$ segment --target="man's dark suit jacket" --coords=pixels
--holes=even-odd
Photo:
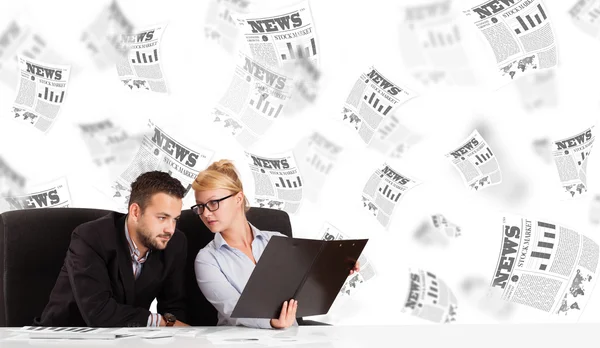
[[[82,224],[74,230],[64,263],[46,306],[41,316],[34,319],[34,325],[55,326],[125,327],[132,326],[146,326],[150,313],[149,308],[155,297],[158,302],[157,309],[160,314],[171,313],[185,323],[184,286],[184,272],[187,253],[187,241],[183,232],[176,230],[165,249],[152,251],[148,257],[137,280],[134,277],[131,257],[124,229],[126,215],[118,213],[111,213],[101,218]]]

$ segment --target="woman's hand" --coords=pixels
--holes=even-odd
[[[270,323],[273,328],[281,329],[289,327],[293,325],[296,319],[296,314],[298,302],[292,299],[289,301],[284,301],[282,309],[280,315],[278,319],[271,319]]]
[[[350,275],[351,275],[355,272],[359,272],[360,270],[360,263],[358,260],[355,264],[354,268],[350,270]]]

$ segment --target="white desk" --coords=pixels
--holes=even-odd
[[[148,339],[133,337],[110,340],[64,340],[14,339],[18,334],[7,328],[0,328],[0,348],[10,348],[40,346],[67,347],[109,346],[116,347],[137,347],[168,346],[175,348],[228,347],[302,347],[333,348],[366,347],[370,348],[391,347],[466,347],[489,348],[500,347],[504,348],[527,347],[570,347],[597,346],[600,324],[546,324],[524,325],[453,325],[388,326],[338,326],[322,327],[306,326],[285,330],[262,330],[237,327],[197,327],[197,332],[185,335],[174,334],[173,337]],[[243,338],[254,339],[254,341],[234,342]]]

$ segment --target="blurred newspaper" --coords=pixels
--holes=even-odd
[[[552,154],[560,179],[563,190],[563,197],[570,198],[578,197],[587,191],[587,166],[588,160],[595,138],[595,134],[593,134],[594,126],[592,126],[581,133],[569,138],[554,141],[555,148],[553,149]]]
[[[457,311],[457,299],[451,290],[442,279],[437,278],[435,274],[419,269],[409,269],[410,285],[408,295],[405,303],[401,311],[403,313],[408,313],[413,316],[429,321],[437,323],[450,323],[456,321]]]
[[[318,132],[314,132],[311,136],[301,140],[295,150],[295,156],[299,159],[298,164],[299,168],[302,173],[306,184],[304,193],[309,200],[316,203],[326,180],[335,164],[338,160],[338,156],[344,148],[332,142]]]
[[[64,59],[50,47],[39,30],[35,30],[21,21],[17,20],[11,20],[6,28],[0,34],[0,80],[8,86],[12,88],[19,81],[19,69],[20,65],[16,55],[20,55],[29,59],[35,59],[39,61],[52,62],[64,61]]]
[[[38,208],[51,208],[68,207],[72,205],[71,198],[67,181],[65,177],[62,177],[45,184],[36,186],[34,192],[22,195],[6,197],[3,198],[9,205],[9,210],[33,209]]]
[[[292,88],[291,97],[286,107],[286,116],[299,112],[303,109],[315,103],[318,96],[319,84],[322,73],[315,63],[308,59],[297,59],[295,65],[286,69],[286,72],[292,70],[291,77],[292,75],[294,81]]]
[[[122,35],[130,35],[134,30],[133,24],[125,15],[116,0],[113,0],[109,5],[105,6],[94,20],[84,31],[82,35],[81,40],[92,57],[95,63],[98,68],[105,68],[114,64],[118,59],[125,60],[127,53],[121,44]]]
[[[499,71],[504,79],[512,79],[528,71],[551,68],[557,66],[558,58],[554,32],[544,3],[540,0],[491,0],[470,9],[462,11],[473,22],[486,38],[494,53]]]
[[[303,188],[304,182],[295,162],[294,154],[290,151],[285,153],[271,157],[260,156],[246,152],[245,153],[248,164],[253,175],[255,186],[255,201],[258,206],[274,209],[283,210],[289,213],[296,213],[300,207],[303,194]]]
[[[426,86],[439,84],[452,85],[474,85],[477,81],[469,63],[470,59],[464,48],[462,30],[459,20],[460,13],[453,8],[451,0],[444,0],[431,3],[403,5],[403,20],[400,25],[401,54],[404,65],[410,72],[412,76]]]
[[[449,239],[453,239],[462,235],[461,227],[447,220],[445,216],[441,214],[434,214],[428,216],[419,226],[415,231],[414,236],[415,240],[421,244],[426,246],[433,245],[447,246]]]
[[[489,146],[476,129],[475,129],[465,141],[457,148],[445,155],[460,173],[466,186],[475,191],[482,188],[498,184],[502,182],[502,176],[498,162],[495,155],[492,152]]]
[[[347,98],[342,111],[342,120],[346,122],[349,126],[353,127],[365,143],[369,144],[373,138],[376,130],[387,116],[391,116],[398,108],[401,105],[415,96],[415,93],[394,84],[377,70],[372,66],[366,72],[361,74],[359,78],[355,83]]]
[[[231,133],[244,148],[251,146],[265,133],[275,119],[279,116],[290,97],[291,79],[273,69],[267,68],[251,58],[239,52],[237,65],[230,85],[226,92],[212,112],[213,122],[218,124]]]
[[[151,132],[144,135],[140,148],[129,166],[116,180],[113,184],[113,198],[118,204],[118,208],[124,211],[127,210],[131,188],[131,184],[141,174],[151,171],[162,171],[179,180],[185,189],[185,196],[190,190],[193,182],[200,171],[206,168],[213,155],[212,151],[178,141],[159,127],[149,120],[148,125]]]
[[[205,19],[205,37],[209,40],[215,41],[224,48],[227,53],[234,54],[237,47],[238,35],[240,31],[231,15],[233,13],[247,13],[250,2],[246,0],[210,0]]]
[[[116,66],[120,81],[123,83],[123,87],[127,87],[132,91],[149,91],[163,93],[168,93],[166,81],[163,74],[162,61],[160,51],[160,42],[167,23],[164,23],[143,29],[137,30],[131,34],[122,34],[120,43],[126,54],[117,56],[117,61]]]
[[[401,158],[411,147],[419,142],[422,137],[399,122],[397,115],[393,114],[388,117],[384,118],[381,124],[376,131],[376,133],[368,147],[376,150],[384,155],[388,155],[392,158]]]
[[[88,148],[92,160],[97,167],[107,167],[125,165],[132,159],[139,147],[142,137],[132,137],[122,127],[115,125],[109,118],[92,123],[78,124],[82,137]]]
[[[340,290],[340,294],[345,295],[351,295],[355,292],[357,287],[361,284],[372,279],[377,275],[374,267],[363,251],[358,260],[360,264],[360,271],[349,276]],[[325,222],[322,227],[318,237],[320,239],[329,241],[351,239],[350,237],[344,234],[332,224]]]
[[[569,11],[571,17],[576,26],[589,35],[597,39],[600,35],[600,1],[596,0],[578,0]]]
[[[526,111],[532,111],[543,108],[556,108],[558,105],[558,85],[556,76],[556,72],[553,68],[547,70],[543,70],[524,76],[520,79],[516,80],[515,83],[519,96]]]
[[[296,59],[308,59],[318,67],[319,63],[320,51],[316,36],[311,10],[308,1],[303,1],[297,4],[275,10],[247,13],[249,14],[236,13],[231,15],[234,20],[240,28],[249,46],[250,51],[254,59],[271,67],[283,67],[295,64]]]
[[[372,214],[383,227],[387,228],[391,221],[391,216],[401,196],[411,189],[420,184],[421,182],[401,174],[390,167],[387,163],[383,163],[383,165],[372,174],[363,189],[362,198],[363,208]]]
[[[12,112],[15,120],[23,123],[28,124],[42,132],[47,133],[56,120],[65,99],[68,86],[70,71],[70,66],[45,63],[22,56],[18,56],[18,60],[20,69],[20,77],[17,89],[18,93],[14,102]]]
[[[577,320],[583,311],[594,287],[599,256],[599,246],[595,241],[563,226],[517,216],[504,216],[502,223],[502,241],[491,285],[492,294],[497,291],[504,300],[532,307],[554,315],[564,316]]]

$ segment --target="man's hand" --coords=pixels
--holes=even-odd
[[[270,321],[271,327],[279,329],[287,328],[293,325],[296,319],[296,314],[298,302],[292,299],[289,302],[287,301],[284,302],[280,315],[278,319],[271,319]]]
[[[189,326],[189,325],[178,320],[177,319],[173,326]],[[161,317],[161,321],[159,325],[160,326],[162,327],[166,327],[166,322],[162,316]]]
[[[360,263],[358,260],[355,264],[354,268],[350,270],[350,275],[351,275],[355,272],[359,272],[360,270]]]

